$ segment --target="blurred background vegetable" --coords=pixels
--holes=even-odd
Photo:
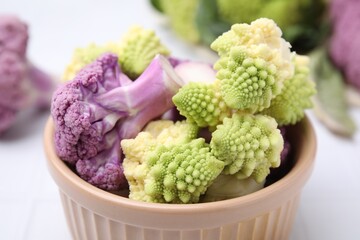
[[[322,37],[322,18],[326,5],[324,0],[254,0],[250,1],[246,0],[184,0],[180,1],[176,0],[150,0],[153,6],[169,18],[171,26],[178,35],[187,40],[193,43],[202,43],[209,45],[218,36],[229,29],[232,24],[237,23],[249,23],[259,18],[264,17],[271,18],[277,23],[284,33],[284,38],[292,44],[294,50],[299,53],[303,53],[315,47]]]
[[[349,110],[350,104],[356,106],[360,106],[360,70],[359,66],[360,60],[360,35],[358,30],[360,29],[360,2],[355,0],[332,0],[329,5],[328,16],[326,20],[330,27],[327,33],[327,37],[317,49],[311,53],[312,59],[312,70],[313,78],[317,83],[318,93],[315,100],[315,112],[319,119],[333,132],[339,135],[347,137],[352,137],[356,130],[356,124],[352,118]]]
[[[0,135],[15,124],[17,115],[29,109],[42,109],[50,107],[51,94],[55,87],[55,84],[50,76],[33,65],[27,58],[26,53],[29,37],[27,24],[13,15],[0,15]]]
[[[332,31],[330,41],[330,46],[329,53],[332,60],[339,70],[343,71],[346,81],[351,85],[359,90],[360,90],[360,70],[359,66],[360,60],[360,35],[359,31],[360,27],[360,1],[356,0],[332,0],[330,7],[330,18],[332,25]]]

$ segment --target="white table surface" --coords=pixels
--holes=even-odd
[[[205,60],[213,57],[203,48],[188,45],[168,31],[162,18],[153,11],[146,0],[134,0],[130,1],[114,0],[97,1],[93,0],[70,0],[52,1],[34,0],[28,1],[14,0],[8,1],[0,0],[0,13],[14,13],[29,23],[31,38],[28,50],[28,56],[34,63],[59,76],[68,62],[75,47],[86,45],[91,42],[103,43],[108,40],[117,40],[133,23],[149,28],[155,29],[162,40],[172,51],[174,56],[196,60]],[[17,125],[0,139],[0,239],[62,240],[71,239],[66,224],[56,186],[47,171],[42,145],[42,131],[49,113],[45,112],[39,114],[28,112],[18,118]],[[318,148],[316,164],[312,177],[304,188],[299,210],[290,240],[345,240],[360,239],[360,175],[360,131],[349,141],[330,134],[313,116],[312,112],[308,113],[315,127],[318,140]],[[351,112],[360,127],[360,109],[352,109]]]

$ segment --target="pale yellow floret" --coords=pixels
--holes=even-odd
[[[195,131],[193,125],[183,122],[179,122],[167,128],[160,132],[156,139],[148,132],[140,132],[135,139],[122,140],[121,145],[125,155],[123,163],[125,177],[127,178],[130,190],[129,198],[141,201],[161,203],[167,202],[172,203],[191,203],[198,202],[200,195],[204,194],[207,188],[223,169],[224,163],[215,158],[210,152],[209,145],[201,138],[195,139]],[[161,135],[169,135],[169,138]]]
[[[280,73],[281,78],[289,78],[293,76],[294,69],[292,62],[293,55],[290,50],[291,45],[282,38],[282,33],[280,29],[273,20],[265,18],[261,18],[254,21],[250,24],[234,24],[229,31],[224,33],[220,36],[211,44],[211,48],[216,51],[217,51],[220,57],[229,56],[231,47],[242,46],[249,48],[253,45],[266,45],[266,47],[262,48],[265,52],[270,50],[268,59],[275,65]]]
[[[195,124],[190,123],[186,121],[179,121],[175,122],[168,120],[155,120],[157,121],[152,121],[145,127],[144,131],[151,133],[154,138],[156,138],[156,142],[166,146],[170,146],[176,144],[180,144],[188,142],[193,139],[197,138],[198,128]]]
[[[159,135],[164,128],[167,128],[173,125],[174,123],[173,121],[169,120],[155,120],[157,121],[152,121],[148,123],[144,129],[145,132],[148,132],[155,138]]]
[[[290,44],[283,39],[281,30],[273,20],[265,18],[260,18],[248,24],[244,23],[232,25],[231,30],[224,33],[220,36],[211,44],[211,48],[219,53],[220,56],[225,55],[229,48],[233,46],[239,46],[241,45],[246,46],[262,44],[265,44],[272,48],[280,49],[285,47],[290,49]]]
[[[154,152],[157,147],[158,149],[156,153],[164,157],[159,149],[159,145],[163,147],[162,149],[168,151],[165,147],[171,149],[173,146],[185,144],[196,138],[198,132],[198,128],[196,125],[188,123],[184,121],[174,123],[174,122],[167,120],[159,120],[150,122],[145,128],[144,131],[138,134],[135,139],[125,139],[121,141],[121,145],[125,158],[123,161],[124,174],[129,184],[130,193],[129,198],[137,200],[151,202],[156,201],[147,195],[145,190],[150,188],[150,184],[146,182],[149,177],[150,169],[153,164],[152,161],[156,161],[158,155],[154,156]]]
[[[130,198],[139,200],[146,201],[146,197],[144,189],[144,182],[149,170],[144,164],[147,158],[146,154],[151,150],[155,149],[156,145],[156,140],[150,133],[146,132],[140,132],[135,139],[125,139],[121,141],[121,147],[125,157],[122,164],[124,170],[124,174],[129,184],[130,192]]]

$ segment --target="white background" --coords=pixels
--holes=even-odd
[[[151,9],[147,1],[135,0],[130,1],[112,0],[97,1],[93,0],[64,0],[58,1],[26,0],[0,0],[0,13],[14,13],[30,24],[31,37],[28,50],[28,56],[34,63],[59,76],[70,59],[73,49],[78,46],[85,46],[91,42],[102,43],[108,40],[116,40],[133,24],[138,24],[155,30],[165,44],[171,49],[174,56],[196,60],[211,61],[214,57],[203,48],[188,45],[168,30],[163,19]],[[56,186],[48,173],[42,147],[42,132],[49,112],[40,113],[28,112],[18,118],[17,125],[0,138],[0,239],[31,239],[35,240],[54,239],[62,240],[71,239],[67,228]],[[360,233],[360,130],[351,141],[342,139],[331,134],[314,118],[312,112],[308,113],[316,129],[318,140],[318,148],[316,164],[313,174],[304,189],[298,213],[290,240],[346,240],[359,239]],[[352,109],[352,114],[360,127],[360,109]]]

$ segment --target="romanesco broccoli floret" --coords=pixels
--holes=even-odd
[[[224,163],[216,158],[212,155],[208,144],[201,138],[196,139],[198,131],[198,126],[184,121],[174,123],[170,121],[159,120],[149,123],[144,132],[140,132],[135,139],[127,139],[121,141],[121,146],[125,156],[123,163],[124,173],[128,181],[130,190],[129,198],[137,200],[149,202],[188,203],[198,202],[200,195],[204,193],[207,188],[223,169]],[[159,131],[161,125],[166,127]]]
[[[242,46],[231,48],[229,56],[220,58],[215,67],[218,71],[216,76],[220,83],[221,94],[223,97],[226,104],[233,109],[238,109],[251,112],[255,112],[261,110],[270,106],[271,99],[279,94],[283,85],[283,81],[279,79],[279,69],[270,61],[268,56],[271,52],[266,45],[262,44],[260,45],[253,45],[250,47],[246,48]]]
[[[272,48],[277,49],[282,49],[286,52],[282,52],[283,56],[289,58],[290,52],[290,44],[282,38],[282,31],[272,19],[264,18],[260,18],[248,24],[244,23],[238,24],[233,24],[230,30],[226,32],[221,35],[211,44],[211,48],[217,52],[220,56],[227,55],[227,54],[232,46],[240,46],[244,45],[247,46],[252,45],[265,44]],[[291,59],[286,59],[289,61]]]
[[[282,33],[280,29],[273,20],[265,18],[261,18],[254,21],[250,24],[234,24],[229,31],[224,33],[220,36],[211,44],[211,48],[219,54],[220,58],[229,55],[232,47],[240,46],[249,47],[252,45],[260,45],[265,44],[267,48],[263,47],[262,51],[267,52],[267,60],[275,65],[279,73],[281,80],[289,78],[293,76],[294,69],[291,61],[292,59],[292,55],[290,51],[290,44],[281,37]],[[266,53],[262,53],[263,56]]]
[[[191,203],[198,202],[200,195],[204,193],[207,188],[223,169],[224,163],[213,156],[210,151],[209,145],[205,143],[205,139],[199,138],[194,140],[189,137],[195,138],[197,134],[196,127],[185,122],[180,122],[166,128],[155,137],[149,132],[140,132],[135,139],[122,140],[121,144],[125,157],[123,164],[124,173],[129,183],[130,192],[129,198],[137,200],[149,202],[170,203]],[[163,137],[169,133],[169,138]]]
[[[144,71],[156,54],[161,54],[165,56],[169,55],[170,51],[161,43],[159,38],[156,35],[154,31],[137,26],[134,26],[124,35],[119,44],[115,45],[116,51],[119,57],[119,62],[122,70],[132,79],[136,78]]]
[[[252,177],[258,182],[262,182],[270,172],[269,167],[278,167],[280,163],[280,154],[283,148],[283,139],[279,129],[278,131],[276,121],[270,117],[262,115],[240,114],[235,114],[230,118],[225,118],[222,124],[217,126],[217,130],[213,132],[210,144],[214,156],[226,164],[223,174],[235,174],[237,178],[244,179],[248,177]]]
[[[118,59],[122,72],[132,79],[137,78],[146,68],[157,54],[161,54],[165,56],[170,54],[169,50],[161,43],[159,38],[156,36],[155,32],[138,26],[134,26],[125,34],[119,42],[109,42],[104,45],[91,44],[83,48],[78,48],[74,51],[71,62],[67,67],[63,75],[63,80],[67,81],[72,80],[81,68],[92,62],[101,55],[108,52],[118,55]]]
[[[188,123],[184,121],[174,123],[174,122],[167,120],[158,120],[149,122],[143,131],[138,134],[135,139],[124,140],[120,142],[123,152],[126,156],[123,162],[124,173],[130,185],[130,198],[137,199],[147,199],[143,192],[144,192],[144,182],[145,178],[148,173],[144,163],[148,156],[149,152],[153,151],[157,145],[163,145],[167,146],[175,144],[183,144],[195,139],[198,133],[198,128],[196,125]]]
[[[208,84],[196,82],[191,82],[183,86],[173,98],[173,101],[180,113],[182,115],[186,117],[188,121],[196,123],[200,127],[213,127],[222,122],[223,118],[231,115],[231,109],[227,107],[218,89],[218,85],[216,83],[212,84]]]
[[[304,110],[313,106],[311,98],[316,92],[315,86],[314,82],[309,79],[309,58],[306,56],[302,56],[296,55],[294,59],[295,70],[295,74],[293,78],[289,79],[284,82],[284,86],[280,94],[273,99],[269,108],[265,109],[260,113],[274,117],[281,127],[283,125],[294,124],[299,121],[304,117]]]
[[[211,154],[210,149],[203,139],[199,138],[185,144],[174,145],[171,147],[167,147],[160,145],[150,154],[147,162],[150,169],[149,175],[145,180],[145,191],[151,202],[184,203],[195,203],[199,201],[200,195],[204,194],[207,188],[220,173],[224,167],[224,163],[216,158]]]

